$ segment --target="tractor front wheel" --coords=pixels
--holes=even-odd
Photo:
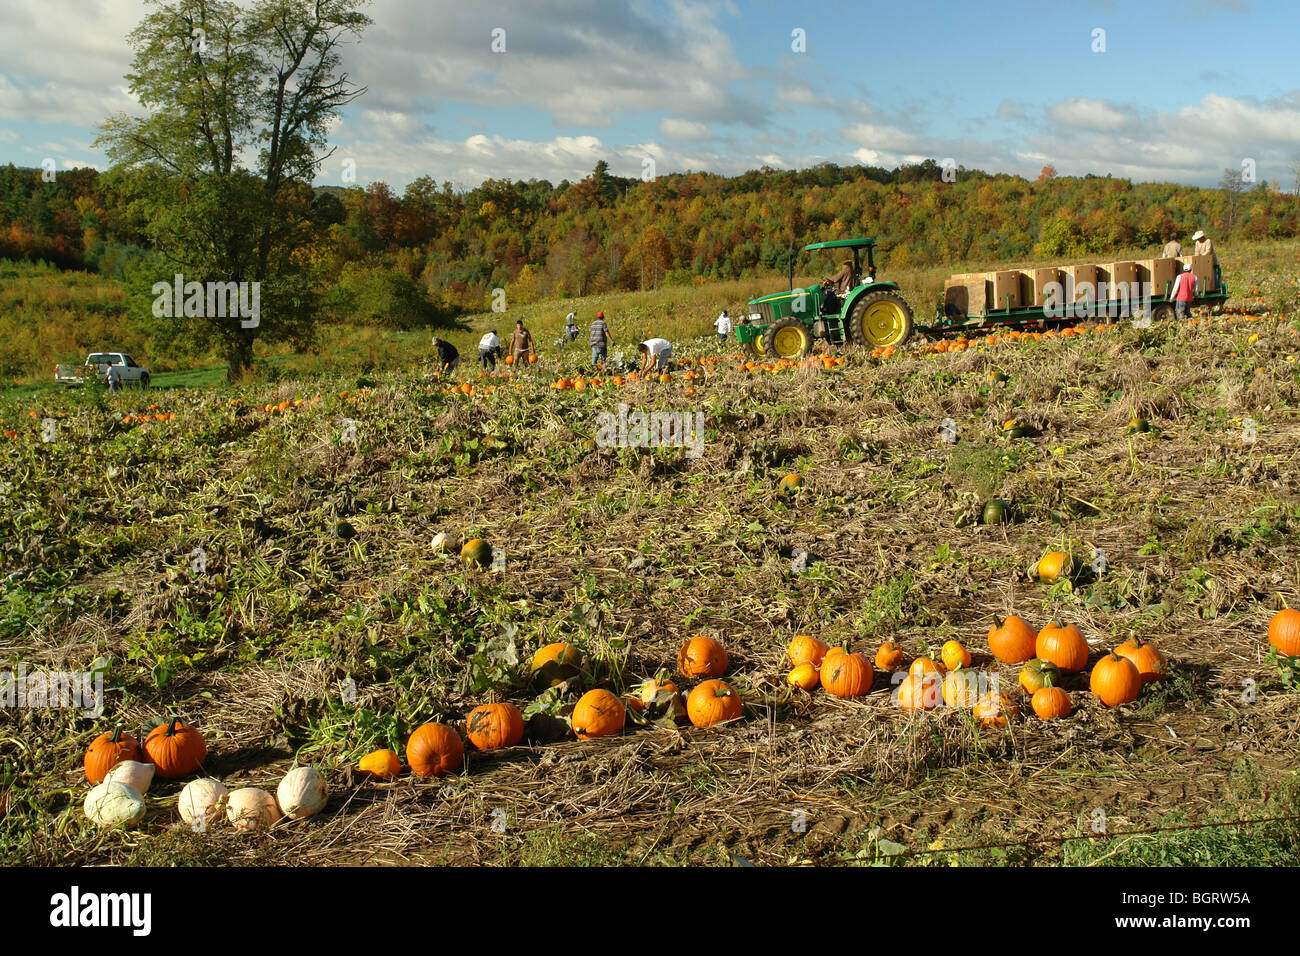
[[[761,361],[766,360],[766,355],[764,351],[763,335],[761,335],[748,342],[744,343],[744,349],[746,353],[752,360]]]
[[[774,358],[795,361],[802,359],[811,353],[814,342],[811,332],[801,319],[788,315],[769,326],[762,336],[762,347],[765,354]]]
[[[901,346],[913,333],[913,318],[911,310],[902,297],[892,292],[882,291],[863,296],[855,303],[850,313],[847,330],[852,341],[866,347]]]

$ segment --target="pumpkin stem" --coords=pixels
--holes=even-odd
[[[999,630],[1003,627],[1005,619],[1001,618],[995,613],[993,616],[993,619],[995,623],[995,630]]]
[[[175,735],[181,722],[178,717],[173,717],[169,723],[165,735],[170,737]]]
[[[123,732],[123,726],[117,725],[110,736],[110,742],[115,743],[119,743]]]

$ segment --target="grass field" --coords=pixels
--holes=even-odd
[[[714,315],[774,286],[771,280],[673,289],[575,303],[586,319],[603,307],[621,343],[655,331],[676,341],[696,378],[557,391],[551,381],[583,370],[586,343],[550,349],[572,301],[519,307],[538,337],[543,360],[515,376],[484,380],[461,368],[475,394],[453,393],[426,371],[427,336],[338,329],[320,355],[259,362],[259,379],[230,390],[209,370],[149,391],[9,389],[0,401],[0,671],[96,671],[103,675],[105,715],[36,707],[0,711],[0,862],[48,864],[541,864],[1166,865],[1300,864],[1300,789],[1296,768],[1300,666],[1270,653],[1264,634],[1275,608],[1300,604],[1300,435],[1295,243],[1220,251],[1234,299],[1229,314],[1139,330],[1123,324],[1031,339],[973,339],[965,350],[937,354],[919,342],[882,361],[850,348],[842,366],[747,370],[706,336]],[[155,781],[137,829],[100,831],[83,817],[82,753],[95,736],[119,722],[138,737],[173,713],[203,730],[209,749],[202,771],[235,786],[274,787],[294,762],[317,766],[332,790],[320,816],[247,836],[222,823],[196,834],[175,820],[180,781]],[[867,695],[845,700],[788,688],[783,649],[799,633],[873,656],[882,640],[898,641],[908,662],[958,638],[1021,710],[1005,729],[980,727],[965,708],[901,711],[881,670]],[[1114,710],[1091,695],[1086,672],[1066,678],[1074,713],[1040,721],[984,641],[993,615],[1013,612],[1032,622],[1074,621],[1089,640],[1092,662],[1134,632],[1156,642],[1171,662],[1171,677]],[[580,692],[596,685],[622,694],[676,661],[677,647],[696,633],[718,638],[731,658],[725,678],[745,701],[741,720],[708,730],[633,721],[616,737],[575,741],[564,719]],[[364,780],[354,765],[376,746],[403,752],[408,733],[426,720],[456,723],[489,698],[515,702],[529,719],[524,743],[501,751],[467,753],[464,772],[437,779]],[[617,407],[703,414],[704,451],[584,445]],[[524,674],[533,651],[556,639],[576,644],[587,660],[580,679],[541,695]],[[456,542],[481,535],[504,554],[503,570],[480,570],[430,546],[440,531]],[[1075,554],[1083,573],[1050,586],[1027,578],[1026,568],[1051,548]],[[944,275],[895,275],[920,315]],[[992,497],[1010,502],[1012,522],[991,526],[969,520]],[[458,340],[468,366],[487,315],[468,317]],[[806,481],[795,496],[777,494],[777,481],[795,471]],[[1011,440],[1001,426],[1014,418],[1030,435]],[[949,418],[957,441],[938,438]]]

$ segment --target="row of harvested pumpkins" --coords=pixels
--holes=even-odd
[[[595,688],[582,695],[571,712],[570,725],[577,739],[592,739],[619,733],[626,726],[627,708],[688,719],[695,727],[706,728],[742,716],[742,698],[721,678],[729,664],[726,650],[714,639],[701,636],[686,641],[678,652],[678,671],[686,678],[705,678],[683,698],[678,686],[661,675],[644,681],[623,700],[607,689]],[[421,725],[407,738],[406,763],[417,776],[434,777],[456,772],[463,766],[464,746],[460,734],[450,725],[433,722]],[[522,714],[512,702],[494,702],[474,708],[466,718],[466,735],[477,750],[488,751],[516,745],[523,739],[525,728]],[[530,661],[530,677],[538,686],[553,686],[578,676],[582,665],[581,652],[569,643],[557,642],[541,647]],[[396,752],[384,748],[364,756],[357,768],[375,778],[391,780],[401,773],[401,760]]]
[[[100,735],[87,748],[83,765],[87,780],[94,785],[82,804],[86,817],[101,827],[135,826],[145,815],[147,808],[144,796],[155,778],[176,779],[198,771],[207,755],[207,745],[201,732],[175,718],[152,729],[142,745],[120,727]],[[306,819],[324,808],[328,791],[322,775],[309,765],[291,769],[279,782],[275,795],[251,786],[230,791],[213,777],[189,781],[178,796],[178,812],[184,822],[197,830],[224,816],[237,830],[250,831],[269,826],[282,817]]]
[[[1021,617],[996,618],[986,637],[991,654],[1002,663],[1023,665],[1019,677],[1036,714],[1044,720],[1068,716],[1073,706],[1068,692],[1058,686],[1062,676],[1082,672],[1090,657],[1087,642],[1075,625],[1052,622],[1037,631]],[[913,661],[897,688],[897,703],[901,709],[929,711],[943,705],[972,709],[983,726],[1002,727],[1020,712],[1014,701],[996,687],[981,691],[981,673],[971,667],[972,655],[958,640],[949,640],[943,645],[938,661],[924,656]],[[786,677],[789,685],[811,692],[820,686],[839,698],[864,696],[872,687],[875,671],[901,672],[904,653],[897,643],[888,640],[878,648],[873,662],[862,655],[827,646],[809,635],[797,635],[786,650],[793,668]],[[1089,684],[1092,693],[1106,706],[1113,707],[1134,702],[1144,684],[1166,678],[1168,671],[1165,657],[1154,645],[1134,635],[1099,660],[1092,669]]]

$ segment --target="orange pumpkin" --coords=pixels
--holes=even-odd
[[[1068,674],[1080,672],[1086,667],[1089,653],[1086,641],[1075,625],[1069,624],[1063,627],[1053,621],[1040,630],[1036,640],[1035,653],[1038,658],[1049,661],[1057,665],[1063,673]]]
[[[372,777],[380,779],[391,780],[400,775],[401,765],[398,755],[390,749],[380,749],[370,753],[361,759],[358,765],[358,770]]]
[[[893,671],[901,665],[903,657],[902,649],[898,644],[892,641],[886,641],[880,645],[875,656],[875,667],[883,671]]]
[[[514,354],[510,354],[505,357],[505,363],[508,365],[512,365],[514,362]]]
[[[687,677],[697,677],[714,678],[722,676],[727,669],[728,657],[724,648],[715,640],[706,636],[697,636],[686,641],[679,650],[678,659],[678,668],[681,674]]]
[[[974,715],[983,727],[996,728],[1005,728],[1010,720],[1019,717],[1019,707],[1008,695],[989,690],[980,698],[974,709]]]
[[[131,735],[124,732],[119,725],[111,732],[105,732],[94,739],[87,749],[84,758],[84,768],[87,780],[92,784],[99,784],[114,766],[121,761],[127,760],[144,762],[138,741]]]
[[[943,668],[939,663],[930,658],[921,657],[914,660],[909,669],[909,675],[915,677],[919,680],[923,679],[928,675],[933,675],[936,677],[941,677],[943,673]]]
[[[948,640],[941,649],[941,659],[946,669],[951,671],[964,667],[969,667],[972,661],[971,655],[958,640]]]
[[[1270,621],[1267,633],[1269,644],[1281,654],[1289,656],[1300,656],[1300,610],[1287,608],[1277,612]]]
[[[478,706],[469,713],[466,723],[467,735],[477,749],[486,751],[514,746],[523,738],[524,726],[522,715],[514,704],[507,702],[497,702]]]
[[[862,696],[870,690],[874,677],[874,672],[871,664],[862,654],[852,653],[842,653],[826,657],[823,661],[820,673],[821,685],[832,695],[844,698]]]
[[[626,711],[622,702],[610,691],[602,689],[593,689],[582,696],[575,706],[571,716],[571,725],[577,737],[584,740],[618,733],[623,729],[626,719]]]
[[[999,661],[1009,664],[1017,664],[1034,657],[1036,653],[1036,632],[1025,620],[1015,615],[1010,615],[1004,619],[994,618],[994,625],[989,629],[987,641],[991,652]]]
[[[1112,652],[1100,660],[1093,667],[1090,678],[1090,688],[1093,694],[1107,706],[1113,707],[1132,702],[1137,699],[1143,681],[1133,661]]]
[[[897,700],[900,708],[907,710],[919,710],[928,711],[938,707],[942,699],[941,679],[936,671],[920,673],[911,672],[899,683]]]
[[[1043,687],[1036,691],[1031,698],[1031,704],[1036,714],[1044,720],[1067,717],[1072,711],[1072,703],[1068,693],[1060,687]]]
[[[641,684],[627,699],[626,704],[634,710],[640,712],[647,709],[654,715],[671,711],[677,716],[684,712],[684,703],[677,684],[669,680],[663,679],[663,674],[652,678],[647,678]]]
[[[531,660],[529,669],[532,680],[540,686],[553,686],[578,675],[582,660],[581,652],[566,642],[555,642],[544,646],[537,651]]]
[[[143,747],[146,760],[154,764],[158,775],[163,778],[171,779],[187,775],[200,767],[207,753],[206,744],[200,732],[194,728],[183,724],[177,717],[168,722],[157,726],[147,735]]]
[[[530,364],[536,363],[538,361],[538,357],[534,354],[530,354],[529,359]]]
[[[810,661],[806,661],[794,667],[787,676],[787,684],[810,692],[816,689],[820,684],[820,673],[816,665]]]
[[[710,727],[722,722],[740,718],[743,708],[738,694],[724,681],[713,679],[702,682],[693,689],[687,699],[687,712],[692,724],[701,728]]]
[[[828,649],[824,643],[808,635],[798,635],[790,643],[787,648],[787,654],[792,665],[797,666],[806,663],[810,663],[819,668]]]
[[[1053,583],[1059,579],[1066,578],[1073,572],[1073,559],[1069,554],[1059,551],[1051,551],[1044,555],[1035,566],[1032,574],[1044,583]]]
[[[458,733],[449,726],[439,723],[426,723],[417,728],[409,737],[406,747],[407,762],[414,774],[423,777],[440,776],[458,771],[463,763],[463,743]]]
[[[1169,674],[1165,656],[1152,644],[1134,635],[1117,647],[1113,652],[1131,661],[1136,668],[1144,684],[1165,679]]]

